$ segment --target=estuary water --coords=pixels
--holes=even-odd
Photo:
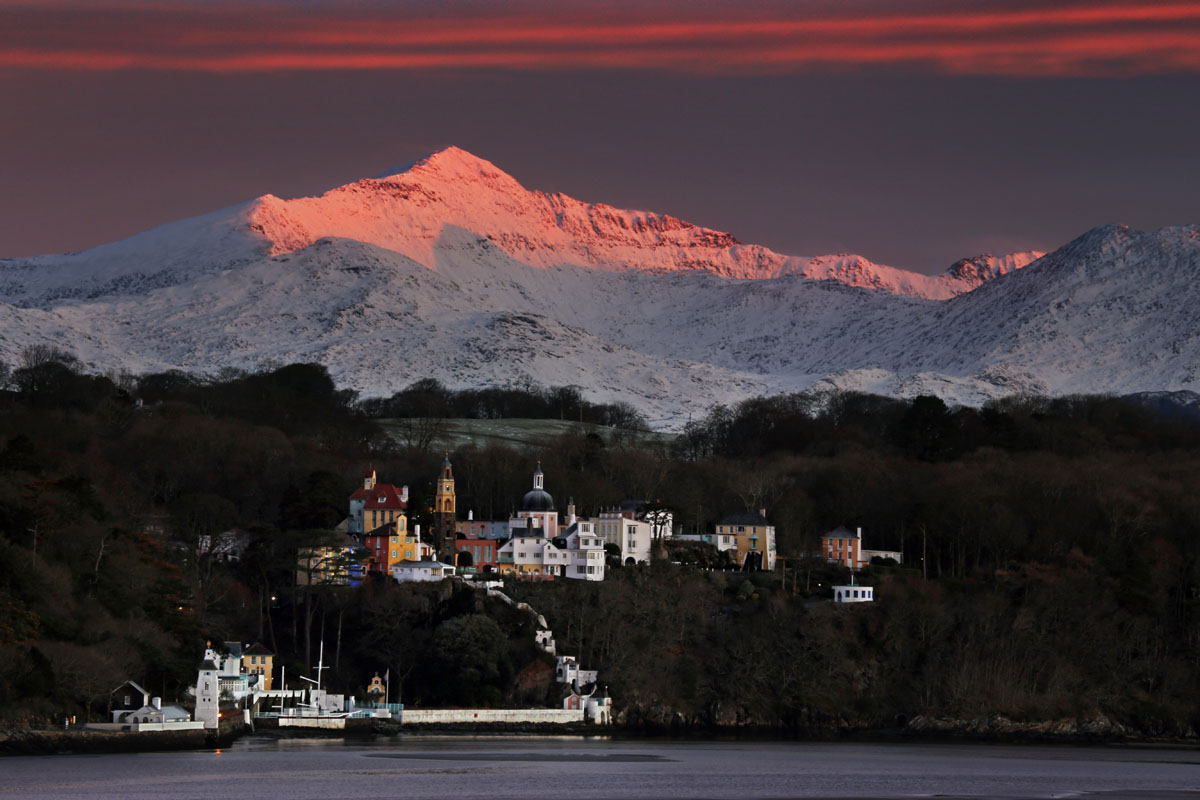
[[[843,798],[949,797],[954,798],[1055,798],[1070,797],[1170,799],[1200,796],[1200,750],[1126,746],[1094,747],[939,744],[732,742],[569,737],[407,735],[371,740],[245,738],[224,750],[161,753],[0,758],[0,798],[83,798],[113,800],[118,798],[311,800],[386,798],[488,800],[539,798]]]

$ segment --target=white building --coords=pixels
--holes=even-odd
[[[184,722],[191,722],[191,717],[187,711],[176,705],[163,706],[160,698],[154,697],[149,704],[131,712],[121,721],[130,723],[153,724],[164,724]]]
[[[608,725],[612,723],[612,701],[605,687],[594,691],[591,695],[587,697],[585,707],[585,719],[595,724],[602,725]]]
[[[834,586],[834,603],[852,603],[873,602],[874,598],[873,591],[873,587],[867,586],[850,585],[846,586]]]
[[[595,670],[584,670],[580,668],[575,656],[557,656],[556,682],[567,684],[577,689],[595,683],[599,673]]]
[[[596,534],[592,522],[576,519],[573,504],[569,506],[564,535],[560,536],[558,515],[552,496],[544,489],[544,475],[539,465],[534,474],[533,489],[524,496],[521,509],[516,517],[509,520],[508,527],[511,538],[496,551],[500,573],[527,577],[554,578],[559,577],[597,581],[604,580],[604,541]]]
[[[456,567],[441,562],[428,560],[420,561],[402,561],[392,567],[391,572],[392,577],[398,582],[418,582],[439,581],[456,573]]]
[[[605,573],[605,553],[603,540],[597,536],[591,523],[580,521],[571,526],[566,537],[567,551],[570,561],[566,576],[570,578],[597,581],[603,581]]]
[[[620,559],[623,566],[650,562],[652,543],[654,539],[654,526],[649,522],[632,518],[619,511],[607,511],[592,520],[597,535],[607,544],[614,545],[620,549]]]

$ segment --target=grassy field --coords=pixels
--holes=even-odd
[[[617,438],[630,438],[640,441],[669,443],[676,435],[666,433],[617,429],[586,423],[549,419],[384,419],[378,421],[391,437],[401,444],[416,444],[424,442],[433,447],[452,450],[464,445],[486,446],[491,443],[521,449],[532,449],[542,446],[548,441],[568,433],[597,434],[609,442]]]

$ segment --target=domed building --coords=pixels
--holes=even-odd
[[[552,496],[544,489],[544,475],[539,462],[533,476],[533,488],[524,495],[517,518],[527,520],[525,535],[540,535],[547,538],[553,538],[559,535],[557,510]]]
[[[565,530],[560,531],[558,514],[553,497],[545,490],[543,473],[539,462],[533,477],[533,488],[522,497],[520,510],[508,523],[509,539],[498,549],[498,570],[504,574],[515,574],[521,577],[551,579],[560,577],[585,580],[600,581],[604,579],[605,554],[602,539],[596,535],[592,523],[575,519],[573,503],[569,504]]]

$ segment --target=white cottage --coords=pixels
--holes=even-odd
[[[852,585],[843,586],[834,586],[834,603],[852,603],[873,602],[874,598],[873,591],[873,587],[869,586]]]

